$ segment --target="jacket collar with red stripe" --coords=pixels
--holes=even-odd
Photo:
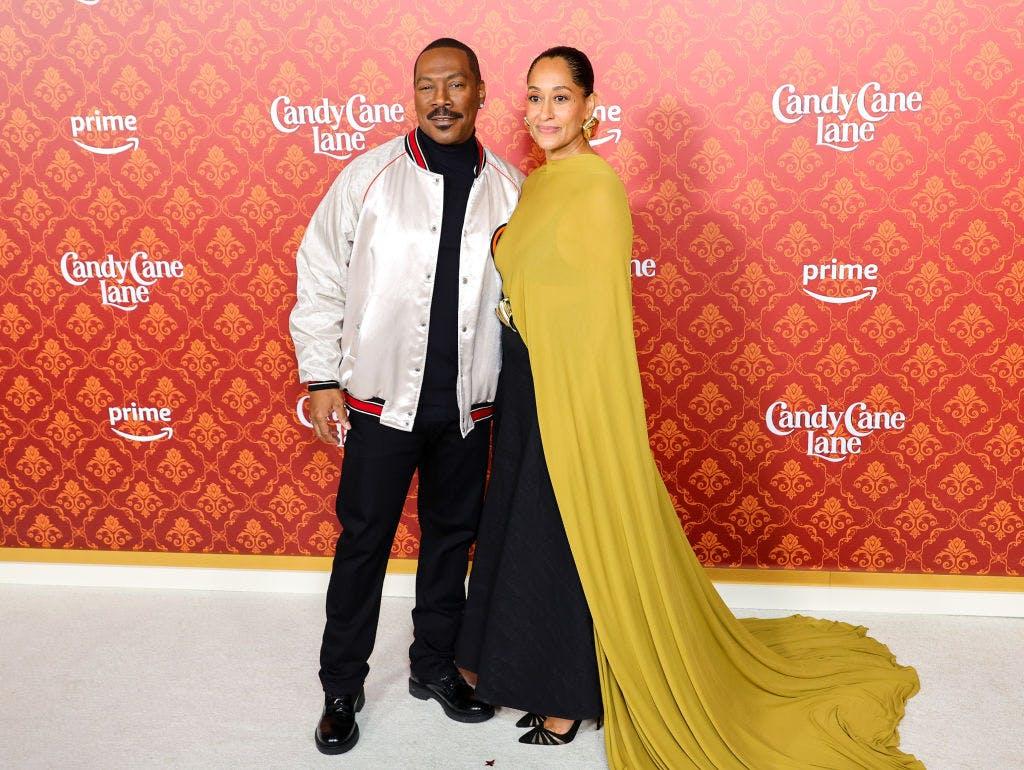
[[[435,173],[429,166],[426,154],[422,148],[418,138],[418,129],[413,129],[405,138],[405,151],[413,162],[422,169]],[[483,170],[486,164],[486,154],[485,149],[479,140],[474,135],[474,140],[477,146],[478,160],[474,168],[474,173],[475,177],[479,177]]]

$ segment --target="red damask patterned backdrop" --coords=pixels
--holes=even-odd
[[[328,555],[338,532],[332,505],[341,453],[313,443],[304,420],[287,324],[294,288],[294,254],[309,216],[332,179],[351,157],[411,127],[410,68],[416,52],[434,36],[455,35],[478,49],[490,95],[477,127],[484,142],[528,171],[538,163],[522,124],[524,69],[539,49],[564,42],[592,55],[604,107],[596,146],[625,180],[633,210],[636,325],[652,446],[697,554],[709,565],[999,575],[1024,573],[1024,182],[1020,176],[1024,119],[1024,6],[1019,2],[715,1],[521,3],[268,1],[6,0],[0,4],[0,338],[3,474],[0,478],[0,547]],[[393,550],[397,558],[416,555],[418,529],[406,515]]]

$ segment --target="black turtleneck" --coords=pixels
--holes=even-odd
[[[474,180],[478,156],[475,135],[463,143],[450,145],[437,144],[417,127],[417,136],[430,171],[443,175],[443,209],[439,248],[434,278],[425,368],[417,415],[429,420],[459,419],[456,393],[458,370],[458,320],[460,249],[468,196]]]

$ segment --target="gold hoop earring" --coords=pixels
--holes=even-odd
[[[598,123],[597,119],[593,115],[582,124],[582,132],[584,137],[588,142],[591,138],[594,130]]]

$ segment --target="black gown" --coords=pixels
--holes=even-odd
[[[462,627],[456,650],[457,664],[478,674],[477,696],[488,703],[572,720],[596,718],[603,712],[592,621],[560,515],[544,458],[527,347],[517,333],[502,327],[502,365],[497,392],[493,466],[481,520]]]

